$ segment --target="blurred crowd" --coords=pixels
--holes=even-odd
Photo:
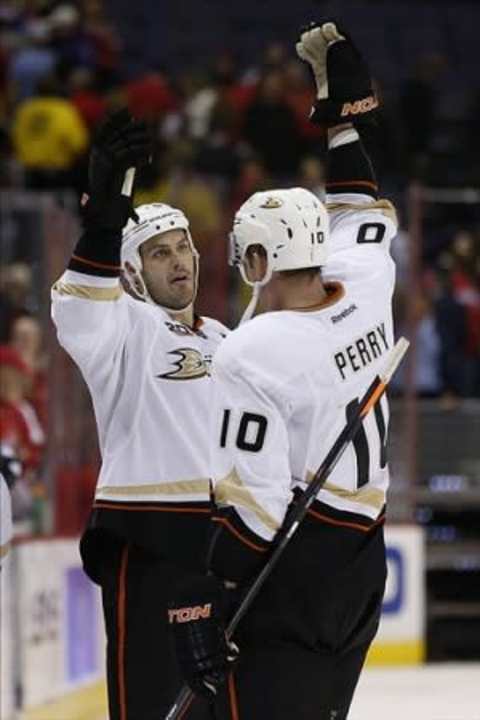
[[[32,304],[31,270],[23,262],[1,266],[0,273],[0,453],[12,455],[21,461],[24,472],[13,488],[13,505],[15,520],[29,519],[28,530],[38,530],[42,522],[36,510],[42,505],[45,490],[42,481],[42,466],[48,428],[47,367],[42,327]]]
[[[323,197],[325,132],[307,122],[314,88],[305,66],[281,42],[271,42],[251,66],[240,66],[231,50],[172,74],[154,68],[134,75],[126,72],[121,39],[101,0],[84,0],[80,3],[50,0],[5,1],[0,6],[0,189],[25,188],[37,191],[66,189],[80,195],[87,187],[86,158],[96,128],[108,112],[124,105],[150,125],[155,149],[152,164],[139,176],[135,202],[165,201],[182,208],[189,217],[204,263],[204,274],[217,278],[208,291],[218,308],[227,291],[227,274],[216,270],[225,263],[225,238],[234,211],[254,190],[297,183]],[[453,407],[461,398],[480,395],[480,213],[476,207],[450,206],[453,216],[435,210],[425,214],[424,243],[419,262],[413,269],[409,235],[402,227],[393,247],[398,266],[397,323],[400,331],[418,328],[413,381],[420,396],[440,397],[445,407]],[[474,88],[462,116],[443,122],[441,89],[448,74],[448,58],[431,53],[420,58],[397,89],[376,87],[386,99],[374,140],[365,136],[386,193],[396,199],[401,215],[406,218],[405,189],[413,178],[432,185],[480,187],[480,137],[477,127],[480,91]],[[29,299],[32,288],[29,266],[17,262],[3,266],[0,277],[0,443],[13,445],[24,462],[30,487],[36,488],[47,434],[47,365],[41,324]],[[238,308],[232,309],[224,321],[238,317]],[[412,271],[416,274],[415,297],[412,301]],[[231,303],[242,303],[241,292],[237,290]],[[396,387],[403,389],[407,380],[404,373]]]

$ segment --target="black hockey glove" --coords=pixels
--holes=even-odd
[[[302,30],[300,40],[296,45],[297,55],[311,65],[317,89],[317,99],[312,110],[311,121],[329,127],[348,122],[358,123],[372,121],[379,103],[372,87],[371,77],[367,64],[349,36],[332,20],[325,20],[312,24]]]
[[[170,625],[173,630],[178,661],[186,682],[193,692],[213,700],[217,692],[217,687],[223,683],[232,664],[238,656],[238,648],[226,639],[224,626],[226,605],[225,594],[219,581],[212,577],[201,577],[179,588],[175,598],[169,604],[168,616]]]
[[[151,143],[145,124],[133,119],[127,109],[123,109],[110,116],[99,130],[94,140],[89,160],[89,194],[82,202],[82,214],[84,226],[88,230],[99,230],[121,232],[129,218],[138,219],[133,208],[130,188],[123,187],[128,168],[137,168],[148,163],[151,153]]]

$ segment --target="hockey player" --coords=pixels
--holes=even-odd
[[[246,588],[262,567],[287,510],[308,483],[376,373],[383,370],[393,339],[391,300],[394,286],[394,266],[388,249],[397,227],[392,204],[378,198],[374,173],[353,122],[363,115],[366,122],[377,104],[365,64],[350,40],[331,22],[313,26],[302,35],[296,50],[313,67],[318,95],[312,119],[328,126],[327,205],[302,188],[254,193],[237,212],[231,238],[233,259],[245,280],[257,290],[268,284],[276,300],[273,309],[242,325],[227,338],[214,359],[213,369],[216,391],[212,462],[217,508],[213,523],[216,527],[210,549],[211,586],[193,586],[171,601],[176,612],[187,605],[212,608],[208,621],[199,615],[182,624],[171,614],[178,655],[192,689],[211,694],[228,668],[227,645],[214,628],[226,623],[217,596],[222,580]],[[240,647],[240,659],[229,676],[230,717],[257,720],[345,720],[365,657],[378,626],[386,573],[383,527],[389,475],[385,449],[389,407],[383,397],[340,460],[233,638]]]
[[[142,205],[133,210],[127,183],[132,169],[147,161],[150,150],[146,129],[122,110],[107,122],[92,149],[89,171],[90,195],[83,209],[84,232],[78,242],[66,270],[52,289],[52,313],[60,342],[79,367],[91,393],[97,424],[102,460],[91,517],[80,544],[86,573],[101,586],[107,637],[107,673],[110,720],[150,720],[163,714],[182,684],[167,628],[165,595],[180,574],[201,571],[209,516],[208,418],[211,399],[210,360],[227,331],[219,322],[195,315],[194,304],[198,280],[198,254],[192,242],[187,219],[181,211],[163,204]],[[120,274],[136,298],[121,289]],[[197,713],[190,718],[203,717],[200,701]]]

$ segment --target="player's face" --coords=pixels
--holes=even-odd
[[[181,310],[193,301],[195,289],[195,263],[192,249],[184,231],[178,229],[165,232],[155,236],[144,242],[139,249],[143,264],[143,277],[148,290],[154,301],[160,305],[175,310]]]

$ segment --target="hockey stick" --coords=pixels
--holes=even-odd
[[[360,428],[364,418],[380,399],[409,346],[409,342],[403,336],[396,343],[389,356],[384,373],[376,376],[365,393],[356,410],[337,437],[332,447],[313,477],[308,487],[291,506],[282,525],[275,536],[273,548],[268,560],[246,593],[226,629],[227,640],[231,638],[239,623],[246,613],[279,559],[317,495]],[[164,720],[181,720],[195,695],[188,686],[184,686],[180,692]]]
[[[123,183],[122,185],[121,194],[129,197],[132,195],[134,179],[135,179],[136,167],[131,167],[126,170]]]

